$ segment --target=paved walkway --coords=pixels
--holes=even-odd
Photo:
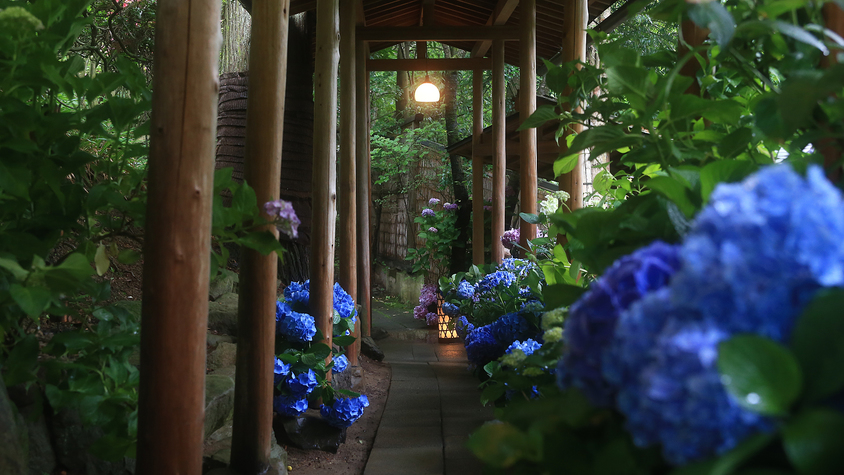
[[[377,304],[373,308],[373,326],[382,328],[390,333],[390,337],[377,341],[392,369],[391,384],[387,401],[373,447],[363,475],[469,475],[482,473],[482,467],[465,446],[468,436],[484,422],[493,419],[493,409],[480,404],[478,381],[467,369],[468,363],[462,342],[438,344],[435,329],[428,329],[419,321],[413,319],[412,312],[387,308]]]

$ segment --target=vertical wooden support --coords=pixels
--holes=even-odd
[[[143,370],[140,381],[137,458],[137,473],[143,475],[170,473],[201,474],[203,441],[205,370],[211,217],[217,112],[220,2],[208,0],[177,1],[159,0],[157,9],[151,137],[149,165],[148,216],[144,254],[141,354]]]
[[[501,242],[501,238],[504,232],[505,178],[506,157],[505,112],[504,45],[503,40],[494,40],[493,45],[492,91],[493,95],[492,110],[493,144],[493,182],[491,256],[492,262],[499,264],[503,261],[504,253],[504,248]]]
[[[339,243],[339,283],[350,296],[357,301],[357,263],[356,152],[356,47],[355,34],[357,10],[356,2],[341,2],[340,27],[340,127],[341,131],[340,156]],[[351,365],[358,366],[360,324],[355,326],[353,334],[357,339],[356,343],[346,348],[346,355]]]
[[[369,74],[365,66],[368,57],[366,42],[356,41],[356,113],[356,150],[357,198],[356,202],[357,210],[357,293],[355,297],[360,309],[359,321],[360,337],[371,336],[371,301],[370,220],[370,163],[368,155],[369,133],[369,103],[367,94],[368,78]]]
[[[586,31],[588,20],[587,0],[568,0],[565,6],[565,33],[562,51],[564,63],[575,60],[586,61]],[[570,172],[558,177],[559,189],[568,192],[570,197],[566,204],[572,211],[581,208],[583,204],[583,165],[584,155],[582,152],[574,169]],[[561,152],[565,152],[568,135],[582,132],[582,126],[576,124],[560,138]]]
[[[690,20],[682,20],[680,30],[683,40],[679,42],[678,49],[678,57],[682,58],[691,51],[690,47],[693,48],[700,45],[705,41],[709,34],[709,30],[698,26]],[[696,74],[702,67],[696,58],[692,57],[681,67],[680,74],[693,78],[694,80],[685,93],[696,95],[700,95],[701,91],[700,85],[697,81]]]
[[[240,290],[238,304],[238,346],[236,360],[237,371],[231,454],[231,468],[242,474],[263,473],[269,466],[272,426],[273,365],[278,256],[274,253],[264,256],[253,250],[242,247],[241,254]],[[244,171],[244,180],[255,190],[258,206],[279,198],[286,78],[289,1],[253,0],[251,43],[249,55],[250,87],[247,103],[247,120]],[[267,229],[278,235],[274,225]]]
[[[520,74],[519,117],[523,123],[536,110],[536,0],[520,0]],[[528,128],[520,131],[520,188],[521,192],[520,209],[522,213],[537,214],[537,134],[535,128]],[[536,238],[536,225],[520,219],[520,245],[528,250],[528,241]]]
[[[338,64],[338,8],[339,0],[317,0],[317,6],[314,111],[314,147],[312,184],[313,216],[310,267],[310,306],[317,323],[325,338],[322,342],[331,346],[333,330],[334,241],[335,237],[336,202],[336,120],[337,100],[336,93]]]
[[[473,124],[472,147],[472,175],[473,179],[472,192],[473,233],[472,242],[473,264],[480,266],[484,264],[484,204],[483,200],[484,194],[484,162],[479,150],[481,138],[483,133],[483,70],[473,70]]]
[[[844,141],[840,138],[837,139],[830,137],[820,140],[816,145],[818,150],[824,157],[824,164],[828,178],[834,182],[840,182],[843,173],[841,162],[842,156],[841,152],[844,147]],[[840,35],[844,35],[844,11],[835,3],[831,2],[824,4],[822,12],[826,28]],[[829,56],[822,58],[821,66],[827,68],[838,63],[837,55],[842,54],[842,49],[839,47],[832,47]]]

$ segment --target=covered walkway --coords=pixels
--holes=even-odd
[[[390,391],[373,447],[364,472],[365,475],[393,475],[400,472],[404,475],[482,474],[482,467],[466,447],[468,436],[483,423],[493,419],[493,408],[481,406],[477,379],[467,370],[468,362],[462,342],[438,344],[435,329],[428,329],[423,322],[413,319],[411,310],[391,308],[374,301],[372,312],[373,326],[387,331],[391,336],[378,342],[392,371]]]

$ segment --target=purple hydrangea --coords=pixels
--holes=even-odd
[[[435,211],[429,208],[426,208],[422,210],[422,213],[421,213],[423,217],[434,217],[435,215]]]
[[[444,205],[444,209],[450,211],[454,211],[458,209],[459,208],[458,204],[454,203],[447,203]]]
[[[424,320],[426,315],[428,312],[427,307],[420,304],[420,305],[414,307],[413,314],[414,314],[414,318],[418,320]]]
[[[457,290],[458,297],[461,299],[466,300],[472,299],[474,295],[475,291],[475,286],[463,279],[458,285]]]
[[[485,211],[492,211],[492,206],[488,205],[486,205],[483,207]]]
[[[301,373],[297,375],[291,372],[286,381],[286,387],[292,395],[303,398],[310,394],[318,384],[316,374],[311,368],[305,373]]]
[[[508,354],[517,349],[522,351],[526,356],[530,356],[532,354],[541,347],[541,344],[536,341],[532,339],[528,338],[523,342],[515,341],[509,346],[505,352]]]
[[[437,289],[436,285],[432,284],[425,284],[422,288],[420,294],[419,301],[420,305],[427,307],[428,306],[437,303]]]
[[[289,417],[296,417],[300,415],[308,409],[308,402],[306,398],[301,398],[294,396],[284,395],[280,395],[273,398],[273,408],[278,414]]]
[[[326,405],[322,405],[320,409],[320,413],[327,423],[338,428],[344,428],[350,426],[363,415],[364,408],[369,406],[368,396],[362,395],[356,398],[336,398],[331,406]]]
[[[311,315],[294,311],[287,302],[277,302],[276,322],[277,332],[282,335],[289,341],[299,342],[301,343],[311,341],[316,333],[315,319]]]
[[[289,364],[285,364],[283,361],[276,357],[274,363],[274,386],[276,386],[286,379],[287,376],[290,372],[291,368]]]
[[[558,381],[563,388],[574,386],[582,390],[593,403],[600,406],[605,406],[611,403],[615,390],[604,381],[601,370],[603,355],[616,334],[616,324],[620,313],[647,293],[663,287],[680,266],[677,247],[657,241],[650,245],[618,260],[607,270],[601,278],[592,283],[588,291],[571,307],[564,331],[566,350],[559,364]]]
[[[429,233],[434,233],[434,234],[438,233],[438,229],[435,227],[429,227],[428,230]]]
[[[517,227],[516,229],[510,229],[504,232],[500,239],[503,246],[507,249],[511,250],[519,243],[520,235],[520,231]]]
[[[447,315],[451,317],[457,317],[460,311],[458,306],[452,303],[448,302],[444,302],[442,306],[443,312]]]
[[[428,326],[432,326],[437,325],[438,321],[438,317],[437,313],[431,312],[430,312],[426,314],[426,322]]]
[[[430,198],[428,202],[428,206],[432,207],[435,206],[440,203],[440,200],[436,198]]]
[[[341,354],[334,357],[333,359],[334,365],[332,369],[333,373],[341,373],[346,370],[349,364],[349,361],[345,355]]]
[[[281,199],[265,203],[264,208],[265,213],[271,217],[275,222],[280,231],[292,238],[298,237],[298,227],[301,223],[292,205],[292,203]]]

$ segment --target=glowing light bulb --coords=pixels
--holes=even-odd
[[[440,100],[440,94],[438,89],[433,83],[426,81],[418,86],[414,93],[414,98],[416,102],[436,102]]]

